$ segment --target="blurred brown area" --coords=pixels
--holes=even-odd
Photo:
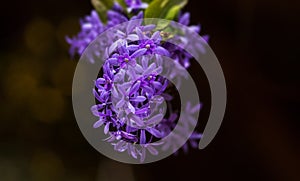
[[[72,78],[77,63],[68,57],[68,45],[64,42],[65,35],[73,35],[79,31],[78,19],[89,13],[92,8],[89,1],[41,1],[30,0],[26,1],[5,1],[1,7],[1,24],[0,65],[1,83],[0,96],[1,100],[0,109],[1,118],[0,135],[0,181],[29,180],[39,181],[56,180],[144,180],[200,180],[204,179],[215,180],[300,180],[299,118],[300,98],[299,73],[300,1],[259,0],[212,0],[191,0],[185,10],[192,12],[192,23],[202,23],[203,33],[211,36],[210,45],[215,52],[223,68],[227,83],[228,93],[228,102],[226,115],[219,133],[210,145],[204,150],[193,150],[187,155],[172,156],[156,163],[144,165],[127,165],[109,160],[93,149],[82,136],[77,125],[72,112],[71,92]],[[210,97],[205,93],[202,97]]]

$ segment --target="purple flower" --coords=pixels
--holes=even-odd
[[[139,37],[139,45],[134,47],[137,49],[138,48],[142,49],[146,49],[146,55],[152,54],[156,54],[165,56],[169,56],[170,53],[166,49],[161,46],[160,45],[162,39],[159,31],[155,32],[150,38],[143,33],[140,28],[137,27],[136,30],[136,32]]]
[[[146,50],[144,49],[139,49],[134,52],[130,55],[129,56],[130,52],[125,46],[120,46],[119,49],[119,54],[116,59],[117,59],[120,64],[120,67],[123,68],[127,65],[135,66],[136,64],[135,58],[139,57],[145,54],[146,52]]]
[[[71,45],[69,52],[71,56],[74,56],[77,52],[77,54],[81,55],[90,42],[91,42],[101,33],[105,30],[105,27],[101,21],[99,17],[97,12],[94,10],[92,10],[90,16],[86,16],[85,18],[80,20],[81,30],[78,34],[78,35],[72,38],[66,37],[66,41]]]
[[[179,126],[179,132],[169,141],[165,143],[160,142],[153,144],[152,143],[170,134],[175,127],[179,114],[174,110],[170,109],[168,114],[165,114],[165,108],[159,107],[166,102],[169,106],[173,97],[166,92],[169,81],[159,75],[164,71],[166,71],[162,57],[165,56],[172,58],[178,64],[166,68],[171,77],[181,78],[184,77],[180,68],[189,68],[191,56],[184,49],[188,44],[184,35],[164,36],[164,32],[158,31],[155,32],[156,26],[151,24],[144,26],[142,25],[144,16],[143,11],[138,11],[148,7],[148,4],[144,3],[140,0],[126,0],[128,14],[117,2],[107,13],[107,23],[105,26],[100,20],[96,11],[92,11],[90,16],[86,16],[83,20],[80,21],[81,29],[78,35],[72,38],[67,37],[67,41],[71,46],[70,53],[73,57],[76,53],[81,55],[87,46],[100,34],[109,28],[131,20],[135,20],[116,30],[114,30],[105,37],[101,38],[92,54],[97,56],[104,55],[105,60],[103,67],[103,75],[94,81],[94,85],[93,94],[95,98],[96,104],[91,107],[91,113],[97,117],[97,121],[92,125],[95,129],[103,126],[103,132],[110,136],[104,140],[110,143],[116,151],[121,152],[127,151],[133,158],[138,159],[143,163],[147,152],[153,155],[159,154],[155,146],[161,146],[163,150],[170,149],[175,149],[178,143],[183,139],[183,135],[190,130],[190,126],[195,124],[196,120],[191,115],[200,109],[200,105],[192,107],[188,104],[185,112],[180,114],[187,120],[183,124]],[[202,135],[195,132],[192,135],[188,143],[183,146],[185,153],[188,149],[188,144],[195,148]],[[190,13],[186,13],[179,16],[178,22],[189,27],[190,17]],[[162,36],[166,39],[171,38],[180,42],[183,48],[180,48],[169,43],[164,42]],[[190,26],[189,30],[200,33],[200,26]]]
[[[118,11],[110,10],[107,13],[108,20],[107,24],[107,28],[113,27],[114,26],[128,21],[128,18],[122,13]]]
[[[128,7],[127,10],[129,14],[132,10],[146,9],[148,6],[148,4],[146,3],[144,3],[140,0],[125,0],[125,2]]]

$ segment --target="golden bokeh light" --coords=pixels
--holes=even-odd
[[[55,38],[55,29],[51,23],[44,19],[38,18],[28,24],[25,30],[24,37],[25,43],[28,49],[33,53],[38,55],[42,55],[48,52],[53,46]]]

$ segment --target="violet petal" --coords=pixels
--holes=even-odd
[[[140,133],[140,144],[145,144],[146,143],[146,139],[145,130],[141,130]]]

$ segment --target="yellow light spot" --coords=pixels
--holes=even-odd
[[[45,54],[50,52],[54,47],[55,33],[54,28],[50,23],[45,20],[41,19],[37,19],[33,21],[26,27],[24,37],[26,46],[34,53],[40,55],[45,55]]]

